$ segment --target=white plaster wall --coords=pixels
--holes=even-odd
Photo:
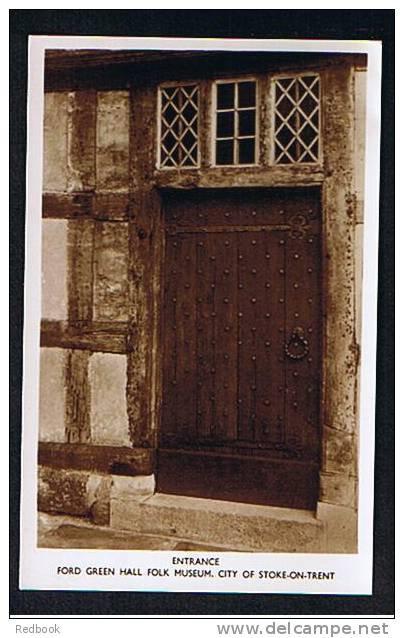
[[[45,442],[65,442],[65,368],[68,351],[60,348],[41,348],[40,361],[40,387],[39,410],[39,440]]]
[[[104,445],[130,446],[128,418],[126,408],[126,355],[103,353],[92,353],[89,364],[89,376],[91,391],[91,440],[93,444]]]
[[[53,92],[44,94],[44,127],[43,180],[43,190],[46,192],[56,192],[65,191],[67,187],[67,146],[68,96],[67,92]]]
[[[67,258],[68,254],[67,245],[68,223],[66,220],[44,219],[42,223],[42,318],[50,320],[63,320],[67,319],[68,309],[67,278],[68,273]]]

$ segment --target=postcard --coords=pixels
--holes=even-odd
[[[188,39],[31,36],[29,57],[28,144],[20,588],[66,590],[352,594],[372,594],[374,436],[381,64],[381,43],[365,41]]]

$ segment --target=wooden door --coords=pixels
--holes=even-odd
[[[321,212],[319,191],[303,189],[231,189],[174,194],[167,197],[165,209],[164,342],[163,395],[162,419],[158,456],[158,491],[168,493],[300,508],[313,508],[317,500],[320,439],[319,409],[321,380]]]

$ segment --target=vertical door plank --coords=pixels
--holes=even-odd
[[[196,241],[197,261],[197,293],[196,297],[197,311],[197,322],[196,326],[197,334],[197,395],[198,439],[210,439],[215,419],[215,406],[216,402],[215,389],[215,368],[215,342],[214,323],[212,315],[215,305],[216,267],[215,261],[210,259],[215,250],[212,235],[199,235]]]
[[[238,235],[238,303],[237,313],[238,325],[238,380],[239,414],[239,439],[253,442],[255,438],[255,419],[256,405],[257,371],[256,359],[252,359],[256,349],[256,319],[254,306],[251,302],[251,297],[255,294],[256,278],[252,272],[254,262],[252,261],[250,248],[251,244],[250,233],[241,231]]]
[[[177,351],[178,349],[176,324],[177,320],[176,312],[177,304],[177,285],[178,279],[174,276],[177,269],[176,251],[173,244],[177,242],[176,238],[167,234],[166,239],[165,274],[164,317],[163,333],[164,345],[163,393],[163,403],[164,425],[162,433],[162,441],[169,436],[174,434],[177,420],[176,411],[176,404],[175,400],[178,382],[177,375]]]
[[[176,430],[178,435],[184,440],[194,440],[196,427],[195,419],[196,415],[196,395],[195,391],[196,379],[195,354],[195,325],[196,321],[195,298],[195,272],[196,268],[195,243],[194,235],[183,235],[176,238],[176,252],[177,258],[176,271],[173,275],[177,282],[176,291],[176,320],[177,346],[177,384],[176,389],[177,421]]]
[[[237,240],[234,233],[216,233],[214,241],[215,247],[214,254],[210,257],[215,257],[216,271],[215,303],[214,307],[215,345],[215,374],[216,416],[214,437],[220,440],[237,440],[237,337],[235,329],[235,318],[237,310]]]
[[[308,353],[301,359],[294,359],[285,355],[286,367],[286,386],[287,390],[286,411],[288,445],[295,451],[298,458],[315,458],[319,442],[318,432],[319,384],[321,379],[318,342],[321,329],[319,275],[319,235],[305,235],[300,238],[287,237],[287,247],[286,337],[285,341],[289,342],[295,329],[302,328],[303,337],[307,342]],[[304,352],[304,345],[294,348],[292,343],[290,352],[297,355]]]
[[[206,312],[206,308],[209,304],[209,298],[210,290],[207,283],[206,243],[203,236],[197,238],[196,245],[196,348],[195,356],[196,376],[196,433],[198,441],[205,439],[209,436],[210,428],[208,425],[211,422],[210,413],[209,390],[207,388],[210,378],[206,363],[205,356],[209,351],[210,346],[206,328],[207,328],[205,316]]]
[[[281,233],[275,232],[266,232],[259,235],[257,241],[256,260],[258,272],[258,287],[255,304],[258,320],[257,366],[259,371],[258,378],[257,411],[257,440],[269,443],[282,443],[284,435],[284,370],[283,347],[284,325],[284,294],[285,283],[284,268],[284,247],[279,242]]]

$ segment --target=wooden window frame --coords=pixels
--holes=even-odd
[[[270,74],[270,101],[271,105],[270,122],[270,135],[269,146],[270,150],[269,163],[271,167],[282,167],[284,168],[297,166],[318,167],[322,166],[323,162],[323,124],[322,120],[323,116],[322,97],[322,74],[314,70],[312,71],[291,71],[286,73],[274,74]],[[279,80],[295,79],[303,77],[309,77],[311,76],[317,76],[319,84],[319,94],[318,101],[319,109],[318,132],[318,157],[317,161],[299,161],[283,163],[277,162],[275,158],[275,149],[276,145],[275,132],[276,104],[276,82]]]
[[[200,81],[174,81],[172,82],[165,82],[158,85],[157,89],[157,146],[156,169],[159,171],[167,171],[192,170],[199,169],[201,166],[201,85]],[[197,142],[197,163],[193,165],[167,166],[162,166],[161,161],[161,141],[162,124],[161,120],[162,116],[162,91],[167,88],[176,88],[189,87],[192,86],[197,86],[198,98],[197,123],[198,127]]]
[[[232,168],[259,167],[260,147],[260,121],[259,117],[260,107],[260,84],[258,76],[240,76],[230,78],[214,80],[211,87],[211,110],[210,114],[211,120],[211,138],[210,142],[211,146],[210,161],[211,167],[218,168]],[[217,127],[217,113],[222,111],[217,109],[217,86],[224,84],[238,84],[243,82],[255,82],[256,87],[255,116],[255,135],[240,138],[238,137],[227,138],[233,140],[233,159],[236,146],[235,141],[239,139],[253,139],[255,143],[254,148],[254,163],[242,163],[236,162],[229,164],[216,164],[216,144],[218,140],[216,135]],[[238,108],[235,103],[234,109],[227,109],[235,113],[235,121],[237,121],[237,116]],[[245,110],[253,110],[251,107]]]
[[[231,175],[241,174],[245,169],[250,177],[248,181],[252,186],[251,175],[256,172],[258,183],[261,179],[260,174],[266,173],[268,183],[276,183],[282,175],[282,181],[291,185],[305,183],[311,177],[310,183],[320,183],[322,178],[324,150],[324,106],[323,102],[324,89],[323,71],[316,67],[303,70],[292,68],[282,72],[264,72],[220,78],[194,78],[181,81],[167,81],[157,85],[158,96],[156,108],[157,116],[156,183],[162,186],[171,184],[173,180],[208,179],[223,170],[231,181]],[[275,162],[275,102],[276,80],[293,78],[316,76],[319,82],[318,160],[285,163]],[[255,140],[255,162],[248,164],[216,164],[216,119],[217,85],[255,81],[256,89],[255,122],[255,136],[246,138]],[[160,166],[161,153],[161,90],[168,87],[192,86],[197,85],[199,93],[198,116],[198,164],[190,166]]]

